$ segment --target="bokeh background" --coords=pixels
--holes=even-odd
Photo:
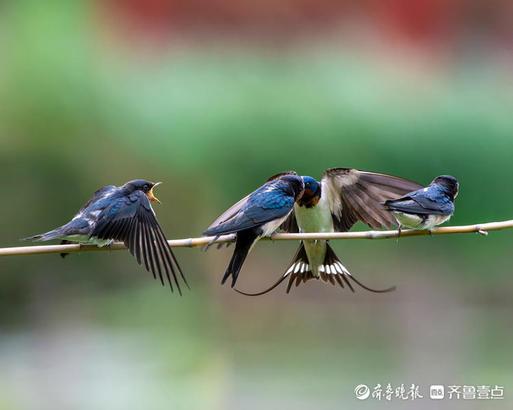
[[[65,223],[99,186],[141,177],[165,182],[157,192],[163,204],[155,208],[169,238],[197,236],[225,209],[276,172],[290,169],[317,177],[329,166],[354,167],[397,174],[426,183],[438,174],[454,174],[462,184],[452,225],[512,219],[513,91],[513,5],[510,1],[444,0],[343,1],[323,0],[241,1],[79,0],[71,2],[5,1],[0,3],[0,98],[1,246],[19,246],[19,239]],[[360,291],[354,294],[317,282],[285,294],[283,288],[261,298],[246,298],[218,285],[232,250],[177,249],[193,290],[180,297],[171,294],[139,267],[127,252],[85,253],[64,259],[52,255],[1,258],[0,263],[0,409],[307,409],[434,408],[426,394],[429,384],[503,385],[504,401],[440,401],[436,408],[463,409],[504,409],[513,406],[513,332],[512,231],[487,236],[465,235],[381,241],[345,241],[332,244],[347,267],[363,281],[373,287],[399,286],[393,294],[375,295]],[[298,243],[259,243],[246,264],[239,282],[242,289],[255,290],[272,283],[288,264]],[[355,385],[420,384],[424,400],[385,403],[374,400],[358,401],[353,394]]]

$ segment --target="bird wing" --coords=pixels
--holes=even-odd
[[[122,241],[128,248],[131,254],[135,256],[140,266],[144,261],[144,266],[156,277],[157,271],[163,286],[164,282],[162,272],[165,272],[169,286],[173,291],[173,284],[170,277],[170,273],[180,294],[181,290],[176,271],[178,271],[184,283],[188,286],[186,280],[178,263],[168,244],[164,234],[156,218],[147,196],[142,191],[136,191],[127,196],[119,197],[99,214],[97,222],[91,236],[103,239],[110,239]]]
[[[207,229],[205,232],[212,232],[216,230],[220,225],[225,224],[230,220],[238,215],[241,210],[246,204],[248,200],[252,193],[250,193],[233,205],[227,210],[220,215]],[[276,174],[272,176],[267,179],[266,183],[274,180],[282,176],[287,175],[297,175],[296,171],[285,171]]]
[[[350,168],[332,168],[325,171],[321,180],[322,188],[322,195],[326,195],[336,231],[347,231],[358,221],[362,221],[373,229],[390,228],[396,225],[395,219],[386,209],[383,204],[387,200],[394,199],[413,191],[417,190],[422,187],[415,182],[398,177],[384,174],[362,171]]]
[[[293,209],[294,201],[294,197],[286,194],[282,191],[274,188],[274,180],[268,182],[248,196],[236,212],[230,218],[215,225],[211,225],[204,233],[204,235],[211,236],[233,233],[261,226],[268,222],[285,217]]]
[[[390,210],[403,212],[422,215],[450,215],[454,210],[454,205],[445,195],[437,195],[437,192],[431,186],[426,189],[421,189],[394,200],[389,200],[385,202],[385,207]]]
[[[251,194],[248,194],[243,198],[233,205],[227,210],[224,212],[208,227],[206,232],[211,231],[222,225],[227,223],[230,220],[238,215],[241,210],[247,203],[248,199]]]
[[[106,195],[107,194],[117,189],[117,187],[113,185],[107,185],[97,190],[93,195],[87,202],[79,211],[79,215],[81,213],[88,208],[95,202]]]
[[[296,216],[294,211],[292,211],[287,218],[279,228],[280,231],[290,233],[299,233],[300,231]]]

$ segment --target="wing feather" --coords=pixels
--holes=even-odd
[[[251,193],[241,199],[224,212],[217,218],[211,224],[207,229],[207,231],[213,230],[218,227],[218,226],[227,222],[233,218],[238,215],[239,211],[245,206],[251,194]],[[297,175],[297,173],[291,170],[278,173],[268,178],[266,182],[269,182],[278,178],[285,175]]]
[[[178,271],[187,288],[188,284],[157,220],[146,195],[140,191],[136,191],[128,196],[119,198],[99,215],[97,224],[91,235],[100,239],[110,239],[123,241],[139,264],[143,266],[152,273],[155,279],[158,277],[163,285],[165,285],[163,273],[165,273],[169,286],[172,292],[175,285],[180,295],[182,292],[176,271]]]
[[[279,228],[280,231],[291,233],[299,233],[299,228],[295,214],[294,209],[289,215],[282,225]]]
[[[275,181],[286,172],[273,177],[259,188],[233,206],[214,221],[204,233],[207,236],[216,236],[225,234],[234,233],[253,228],[260,227],[267,223],[278,219],[287,217],[293,209],[295,199],[293,196],[282,191],[282,187],[280,188],[281,181]]]
[[[446,202],[438,203],[427,198],[425,198],[420,195],[403,196],[396,200],[387,201],[385,205],[389,210],[402,212],[423,215],[449,215],[454,211],[454,207],[448,199]]]
[[[383,204],[386,200],[395,199],[415,190],[422,188],[422,186],[412,181],[398,177],[384,174],[362,171],[350,168],[332,168],[325,171],[322,180],[323,195],[327,195],[328,201],[333,218],[335,229],[339,231],[347,231],[359,220],[368,225],[373,229],[390,228],[396,224],[395,220],[385,208]]]

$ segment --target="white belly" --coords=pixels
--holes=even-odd
[[[431,229],[449,220],[452,215],[429,215],[425,220],[417,215],[400,212],[393,212],[394,215],[398,222],[404,227],[415,229]]]
[[[300,229],[300,232],[334,232],[332,216],[327,201],[321,197],[317,205],[311,208],[302,207],[295,204],[294,209],[298,225]]]
[[[301,232],[334,232],[332,216],[326,200],[321,197],[317,205],[311,208],[301,207],[296,204],[294,209],[298,226]],[[315,276],[319,276],[319,267],[324,264],[327,240],[304,240],[303,242],[312,272]]]
[[[430,215],[427,219],[424,224],[423,229],[431,229],[447,221],[451,218],[451,215]]]

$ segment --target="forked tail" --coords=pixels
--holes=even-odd
[[[51,231],[44,233],[24,238],[20,240],[27,241],[47,241],[61,238],[63,234],[62,226]]]
[[[363,289],[375,293],[385,293],[395,290],[395,286],[384,289],[373,289],[363,284],[351,275],[341,262],[331,247],[327,244],[326,249],[326,253],[323,265],[319,266],[319,276],[315,276],[312,271],[304,246],[302,241],[300,246],[291,263],[285,273],[272,285],[268,288],[260,292],[252,293],[244,292],[234,288],[237,292],[247,296],[259,296],[268,293],[277,287],[288,277],[289,280],[286,292],[289,293],[293,284],[297,287],[299,284],[304,283],[312,279],[321,279],[325,282],[334,285],[338,284],[342,288],[348,287],[353,292],[355,291],[351,281],[355,283]]]

